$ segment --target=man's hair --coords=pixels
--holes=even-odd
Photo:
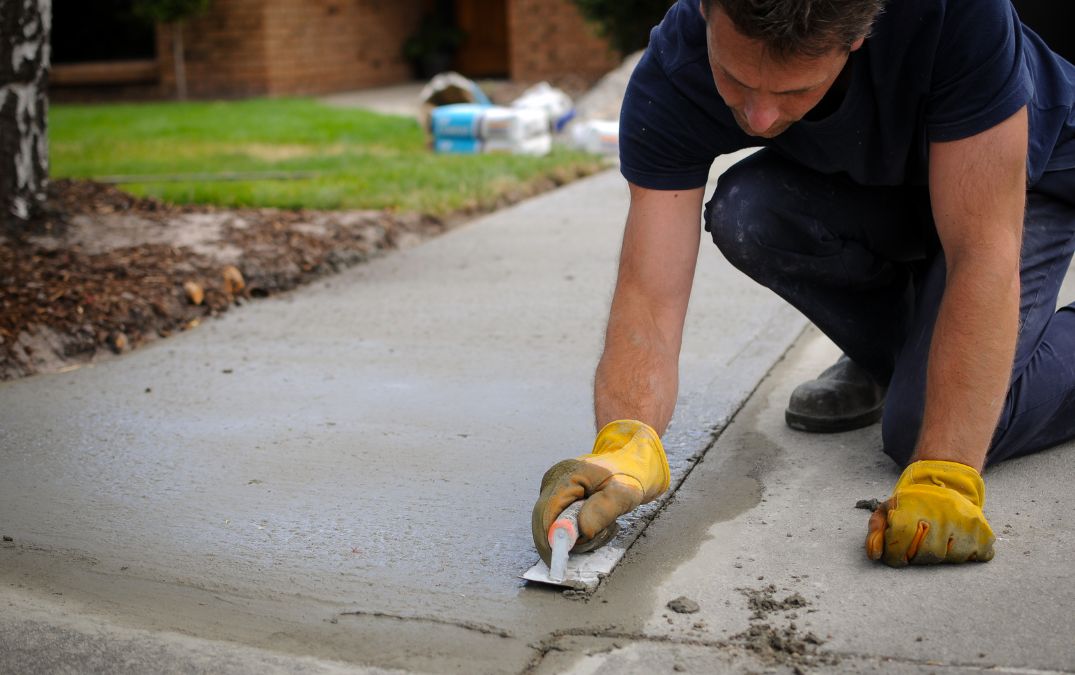
[[[848,49],[858,39],[867,35],[874,21],[883,9],[886,0],[702,0],[707,17],[711,17],[714,9],[723,11],[743,36],[762,42],[775,57],[783,59],[796,56],[819,57],[835,49]]]

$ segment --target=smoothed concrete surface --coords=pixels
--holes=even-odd
[[[532,644],[557,628],[639,617],[647,595],[627,589],[615,611],[581,613],[555,591],[527,588],[517,577],[535,561],[528,517],[542,472],[557,460],[587,452],[593,436],[591,385],[611,292],[627,199],[626,184],[612,171],[494,214],[419,247],[387,257],[283,297],[255,303],[188,333],[94,367],[0,385],[0,532],[15,539],[0,547],[0,582],[45,596],[60,592],[74,610],[118,626],[170,632],[370,666],[425,672],[499,672],[521,670],[538,653]],[[710,244],[704,244],[683,354],[680,412],[666,437],[672,467],[682,476],[800,330],[804,322],[771,294],[733,270]]]
[[[601,588],[587,601],[524,585],[515,577],[534,561],[528,515],[542,471],[557,459],[585,452],[592,439],[590,388],[615,267],[627,189],[611,172],[534,199],[425,244],[275,300],[258,302],[194,331],[95,367],[0,385],[0,533],[15,538],[0,545],[0,672],[139,672],[155,663],[168,672],[456,672],[460,673],[791,672],[800,665],[752,652],[735,636],[762,622],[823,639],[821,672],[1075,673],[1074,528],[1065,508],[1075,454],[1071,445],[997,467],[987,474],[987,512],[999,535],[997,559],[985,565],[895,571],[866,561],[862,552],[867,513],[853,508],[857,499],[885,496],[898,472],[879,451],[878,429],[816,437],[785,429],[781,415],[790,389],[831,362],[836,351],[819,337],[804,339],[712,443],[802,325],[801,318],[731,269],[705,244],[688,322],[679,410],[665,440],[684,483]],[[808,605],[752,619],[746,598],[770,583],[777,601],[797,591]],[[682,594],[700,602],[698,614],[672,614],[665,603]]]
[[[951,673],[1075,673],[1075,586],[1071,561],[1075,553],[1075,525],[1069,517],[1070,482],[1075,461],[1075,442],[987,470],[987,515],[997,534],[996,557],[990,563],[895,570],[866,559],[863,549],[869,512],[854,508],[858,499],[885,498],[900,472],[881,451],[879,426],[837,435],[804,434],[783,424],[783,411],[792,388],[833,362],[839,351],[812,328],[759,388],[629,554],[611,586],[659,583],[644,628],[635,634],[573,632],[553,642],[536,673],[594,674],[660,672],[792,672],[796,666],[818,672]],[[750,649],[742,634],[753,626],[768,626],[779,633],[791,627],[800,639],[811,632],[823,642],[817,649],[821,663],[768,656]],[[804,605],[754,614],[747,600],[773,583],[771,598],[780,602],[799,593]],[[697,614],[676,614],[665,603],[683,595],[701,605]]]

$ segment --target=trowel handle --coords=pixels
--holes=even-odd
[[[549,545],[553,545],[558,531],[562,532],[562,536],[566,535],[567,544],[567,550],[573,547],[579,536],[578,517],[585,500],[579,500],[566,507],[551,525],[548,532]]]

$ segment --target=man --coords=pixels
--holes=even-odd
[[[668,467],[660,441],[675,404],[681,336],[699,242],[699,218],[708,168],[715,157],[744,147],[764,147],[723,174],[704,212],[705,228],[730,262],[795,305],[840,347],[845,355],[816,379],[795,389],[785,415],[791,427],[818,432],[843,431],[882,421],[883,450],[905,469],[889,499],[870,519],[867,554],[892,566],[991,559],[994,536],[983,514],[985,465],[1039,450],[1075,437],[1075,305],[1053,310],[1075,243],[1075,68],[1052,53],[1018,18],[1008,0],[703,0],[680,0],[653,31],[649,48],[632,76],[621,115],[621,163],[632,197],[604,350],[595,379],[596,442],[592,454],[559,463],[546,473],[533,516],[534,542],[547,560],[546,531],[555,516],[571,502],[588,497],[580,516],[581,550],[602,545],[614,534],[615,518],[668,489]]]

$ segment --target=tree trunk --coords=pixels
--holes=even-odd
[[[44,204],[48,177],[47,113],[48,109],[47,89],[50,60],[51,0],[0,0],[0,225],[11,228],[19,227],[38,214]]]
[[[176,85],[177,100],[184,101],[187,99],[187,86],[185,66],[185,59],[183,39],[183,21],[174,21],[172,24],[172,38],[174,70]]]

